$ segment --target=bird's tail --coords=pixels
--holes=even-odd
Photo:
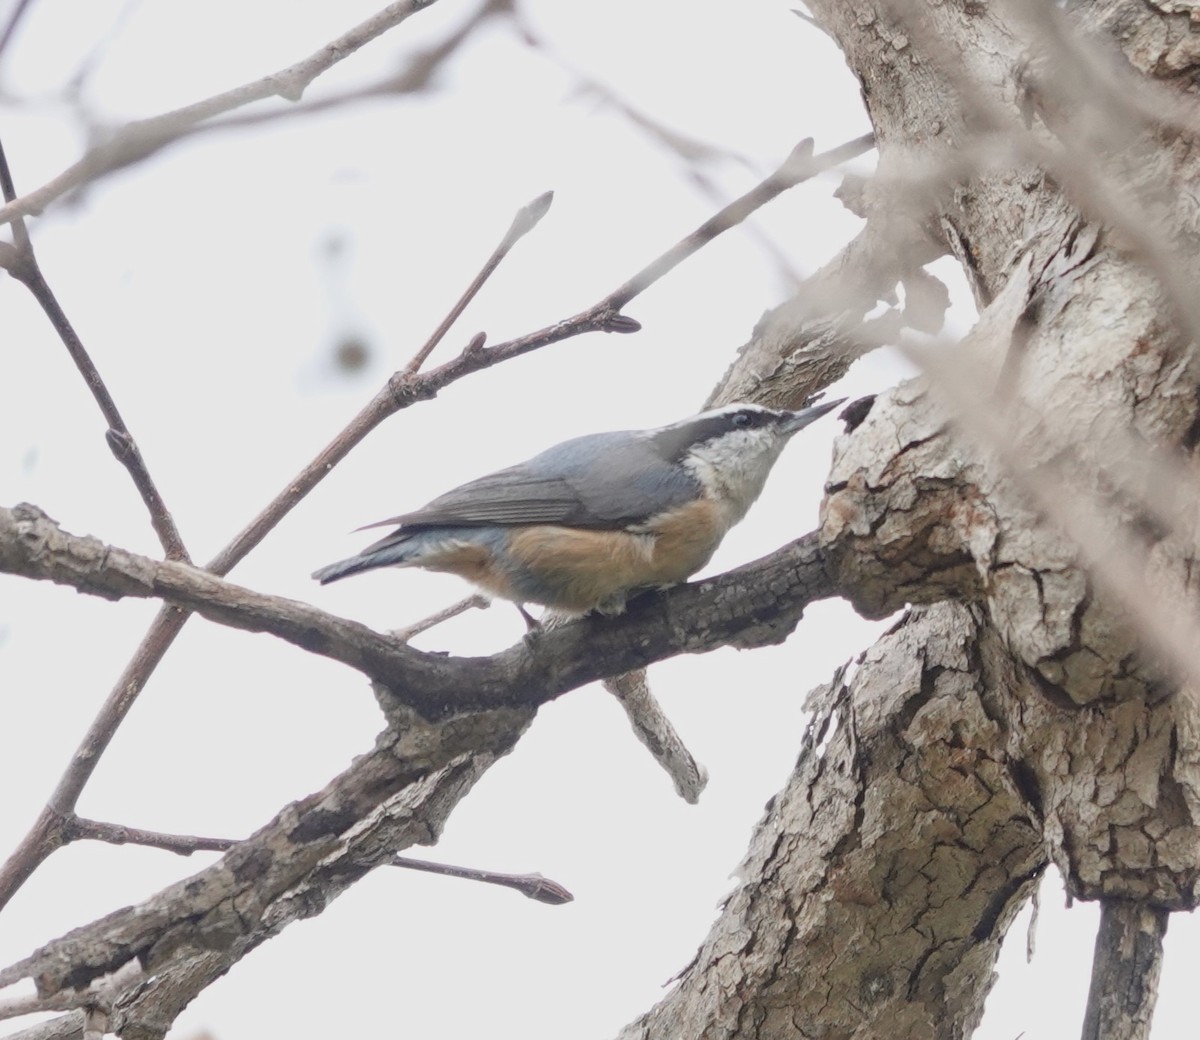
[[[418,553],[409,533],[397,532],[368,547],[359,554],[323,567],[313,572],[312,577],[324,585],[357,573],[381,567],[402,565],[412,562]]]

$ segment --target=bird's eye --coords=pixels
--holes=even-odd
[[[734,413],[733,419],[732,419],[734,426],[742,428],[750,426],[753,420],[751,415],[746,412]]]

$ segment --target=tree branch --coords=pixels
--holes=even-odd
[[[71,586],[78,591],[111,599],[159,597],[229,627],[272,634],[306,650],[347,664],[388,689],[396,700],[432,720],[496,707],[533,708],[586,682],[629,671],[680,653],[703,653],[722,645],[759,646],[781,642],[795,627],[809,603],[835,595],[814,532],[764,558],[718,577],[634,599],[625,613],[614,617],[592,616],[547,631],[489,658],[453,658],[419,651],[356,622],[330,615],[308,604],[247,590],[187,564],[151,559],[67,533],[37,508],[28,505],[0,509],[0,571]]]
[[[0,224],[43,211],[47,205],[67,192],[104,174],[138,161],[176,139],[197,124],[251,103],[273,97],[296,102],[312,81],[333,66],[414,14],[432,5],[437,0],[397,0],[300,61],[256,80],[197,102],[159,115],[129,123],[115,131],[102,143],[91,148],[82,158],[42,186],[0,207]]]
[[[517,875],[464,867],[401,856],[396,856],[390,861],[392,866],[485,883],[515,890],[527,898],[550,905],[563,905],[574,900],[573,894],[562,885],[537,873]]]
[[[484,347],[482,335],[474,336],[457,357],[434,369],[421,373],[396,372],[341,433],[272,500],[205,568],[222,576],[256,546],[268,532],[360,442],[388,416],[419,401],[431,399],[444,387],[467,375],[562,340],[591,331],[633,332],[640,326],[619,312],[618,300],[628,302],[676,264],[733,225],[729,220],[733,211],[748,216],[747,199],[752,196],[761,205],[778,193],[765,190],[742,197],[691,235],[629,281],[585,311],[530,334],[492,347]],[[110,740],[188,618],[186,611],[167,606],[158,614],[79,745],[43,812],[0,870],[0,910],[42,861],[63,844],[62,823],[72,815],[79,797]],[[807,161],[803,175],[791,170],[792,183],[798,183],[871,146],[860,140]]]
[[[510,749],[532,719],[532,712],[501,709],[466,715],[441,725],[430,726],[410,712],[404,718],[404,732],[390,729],[381,735],[374,750],[360,757],[322,791],[285,807],[276,818],[206,869],[171,886],[139,906],[122,909],[53,942],[0,973],[0,987],[33,976],[44,999],[66,989],[79,990],[137,960],[151,977],[125,992],[108,1028],[115,1033],[151,1026],[158,1036],[191,999],[245,954],[295,920],[321,912],[332,899],[377,866],[389,863],[398,849],[435,840],[447,815],[491,764]]]
[[[672,780],[676,791],[688,804],[696,804],[708,781],[708,773],[702,764],[698,763],[650,690],[645,669],[605,678],[603,682],[604,689],[614,696],[624,711],[637,737]]]
[[[1163,944],[1169,917],[1167,910],[1125,900],[1100,900],[1101,916],[1096,939],[1091,981],[1081,1040],[1148,1040],[1157,995],[1163,955]]]

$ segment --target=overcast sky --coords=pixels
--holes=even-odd
[[[824,151],[869,130],[856,87],[831,42],[779,2],[522,2],[536,46],[499,23],[477,31],[422,96],[357,103],[314,118],[199,136],[58,203],[32,225],[44,271],[108,382],[195,559],[208,559],[344,425],[435,326],[524,203],[549,188],[557,194],[548,218],[511,255],[432,360],[446,359],[480,329],[494,342],[560,319],[594,302],[775,166],[803,136]],[[652,686],[712,779],[698,806],[686,806],[632,735],[618,705],[593,686],[544,708],[528,735],[458,808],[432,857],[490,869],[543,872],[576,893],[569,907],[538,906],[506,891],[408,872],[379,870],[313,920],[293,926],[250,956],[186,1010],[175,1036],[207,1030],[224,1040],[404,1031],[417,1037],[606,1037],[651,1005],[703,939],[766,800],[785,783],[801,742],[804,694],[880,632],[840,604],[818,605],[783,648],[673,660],[651,669]],[[449,487],[585,431],[660,425],[696,412],[763,311],[853,236],[860,223],[832,198],[836,176],[799,187],[677,270],[627,308],[645,327],[638,336],[585,336],[466,380],[382,426],[234,572],[233,580],[384,628],[403,627],[465,593],[454,578],[390,570],[320,589],[308,573],[362,546],[353,528],[415,507]],[[362,676],[274,641],[192,619],[119,733],[79,805],[82,814],[165,831],[244,836],[284,805],[319,788],[370,745],[382,722]],[[37,0],[0,66],[0,132],[21,191],[36,187],[76,159],[92,130],[191,102],[294,62],[374,11],[372,2]],[[64,589],[0,576],[0,851],[23,836],[155,611],[152,603],[91,600]],[[34,501],[70,530],[151,555],[159,549],[128,478],[106,450],[101,417],[44,318],[20,287],[0,279],[5,374],[0,380],[0,502]],[[83,844],[53,855],[3,914],[0,961],[8,963],[55,936],[202,868],[205,858]],[[1092,907],[1064,911],[1061,884],[1046,881],[1035,962],[1024,965],[1027,911],[1014,929],[979,1038],[1053,1040],[1079,1031],[1095,924]],[[748,561],[813,528],[836,422],[807,429],[787,451],[760,503],[725,542],[706,574]],[[373,81],[451,30],[473,7],[441,0],[319,80],[310,98]],[[518,614],[502,603],[436,628],[416,645],[462,653],[492,653],[522,636]],[[1156,1040],[1184,1035],[1194,923],[1177,915],[1171,925]],[[598,83],[658,123],[720,149],[694,169],[651,137],[590,84]],[[874,392],[903,377],[902,364],[881,352],[831,391],[842,396]],[[366,345],[367,365],[347,373],[334,360],[347,339]],[[971,310],[951,265],[940,263],[956,294],[954,322],[965,327]],[[78,103],[63,99],[84,69]]]

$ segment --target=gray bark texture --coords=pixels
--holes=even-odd
[[[1084,1037],[1148,1036],[1168,912],[1195,908],[1200,874],[1196,756],[1195,604],[1197,372],[1194,302],[1198,206],[1193,83],[1200,54],[1200,7],[1188,3],[847,3],[813,0],[807,6],[858,76],[880,147],[880,176],[854,201],[869,221],[863,233],[791,301],[764,317],[714,398],[792,402],[836,376],[885,331],[925,327],[940,298],[920,277],[920,265],[947,251],[962,264],[979,306],[979,322],[962,343],[916,354],[927,374],[852,409],[829,476],[819,535],[835,585],[868,617],[923,603],[864,657],[852,682],[817,691],[815,727],[837,727],[822,750],[809,740],[790,783],[758,827],[737,888],[695,960],[660,1005],[626,1029],[623,1038],[968,1037],[980,1018],[1000,937],[1043,867],[1053,861],[1074,897],[1103,900],[1106,907]],[[864,317],[880,300],[893,305],[882,317]]]

